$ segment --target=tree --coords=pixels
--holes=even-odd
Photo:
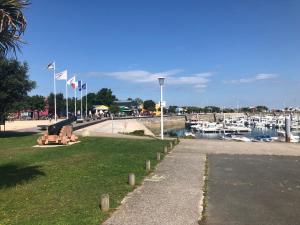
[[[114,104],[109,107],[109,111],[113,114],[115,114],[119,112],[120,110],[119,106],[115,104]]]
[[[230,108],[224,108],[223,111],[225,113],[234,113],[234,109]]]
[[[243,107],[239,110],[244,113],[250,112],[253,110],[249,107]]]
[[[219,107],[213,106],[208,106],[204,107],[204,112],[207,113],[219,113],[221,111]]]
[[[28,71],[28,67],[27,63],[22,63],[16,60],[12,59],[9,60],[3,57],[0,57],[0,114],[4,114],[10,111],[14,110],[17,102],[21,102],[25,100],[28,92],[35,88],[36,84],[34,81],[29,80]]]
[[[0,53],[2,56],[6,55],[10,51],[16,53],[16,49],[20,50],[20,43],[22,43],[21,38],[26,28],[27,23],[25,18],[23,14],[23,10],[29,3],[25,0],[1,0],[0,3]]]
[[[57,95],[56,93],[56,111],[58,116],[61,116],[66,114],[66,101],[62,93],[58,93]],[[54,115],[55,111],[54,107],[54,94],[52,93],[51,92],[48,98],[49,110],[49,111],[50,114]],[[77,105],[78,107],[78,104]]]
[[[134,99],[134,100],[138,106],[143,104],[143,100],[142,99],[137,97],[137,98]]]
[[[112,94],[112,90],[107,88],[102,88],[101,90],[97,92],[96,97],[97,104],[103,105],[110,106],[114,103],[113,102],[117,100],[116,96]]]
[[[152,100],[145,100],[143,104],[144,104],[144,109],[148,110],[149,111],[155,111],[155,107],[156,105],[154,101]]]
[[[259,112],[267,112],[268,111],[268,107],[264,106],[256,106],[256,110]]]
[[[27,98],[29,99],[27,101],[29,106],[31,110],[37,110],[38,112],[38,120],[39,118],[39,112],[44,110],[44,109],[46,105],[44,96],[38,95],[35,95]]]
[[[170,114],[171,113],[176,113],[176,108],[179,106],[169,106],[168,110]]]
[[[87,95],[87,99],[88,111],[92,111],[93,107],[93,106],[98,104],[97,99],[97,95],[94,93],[88,93]],[[85,101],[85,98],[84,99]]]

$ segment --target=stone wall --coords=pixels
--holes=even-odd
[[[185,127],[185,123],[186,121],[185,116],[165,116],[164,119],[164,130],[180,129]],[[160,133],[160,121],[161,121],[160,117],[154,117],[150,118],[139,118],[138,120],[142,123],[156,135],[159,135]]]

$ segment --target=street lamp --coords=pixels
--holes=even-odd
[[[163,87],[165,78],[163,77],[159,77],[158,79],[161,90],[160,109],[161,107],[161,137],[162,141],[164,138],[163,129],[164,131],[163,126],[163,108],[165,104],[163,104]]]

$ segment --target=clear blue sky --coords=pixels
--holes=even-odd
[[[76,74],[88,83],[89,91],[96,91],[104,87],[111,88],[120,100],[128,97],[159,100],[159,86],[156,78],[161,75],[166,76],[165,95],[168,105],[194,105],[199,106],[208,105],[231,106],[241,105],[250,106],[261,104],[277,107],[300,105],[300,1],[296,0],[225,0],[164,1],[156,0],[147,1],[139,0],[134,1],[94,0],[87,1],[59,0],[32,0],[30,6],[25,12],[28,22],[28,27],[24,38],[27,43],[17,58],[28,61],[30,68],[30,78],[37,81],[38,87],[31,94],[48,95],[53,89],[53,76],[45,67],[51,60],[55,60],[58,72],[67,68],[70,76]],[[64,82],[57,81],[58,90],[64,93]]]

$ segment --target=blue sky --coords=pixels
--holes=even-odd
[[[55,60],[58,72],[68,68],[69,76],[76,74],[88,83],[89,91],[96,91],[104,87],[111,88],[120,100],[128,97],[159,100],[159,88],[157,77],[162,75],[166,77],[164,93],[168,105],[190,105],[201,106],[208,105],[229,106],[250,106],[262,104],[272,107],[279,107],[300,105],[299,91],[300,81],[300,0],[255,0],[247,1],[239,0],[182,1],[154,0],[150,1],[136,0],[116,1],[92,0],[88,1],[58,0],[32,0],[30,6],[26,11],[28,26],[24,39],[27,43],[17,58],[28,61],[30,68],[30,78],[37,81],[38,87],[31,94],[48,95],[53,89],[53,75],[44,68],[51,60]],[[57,90],[64,92],[64,81],[57,81]]]

